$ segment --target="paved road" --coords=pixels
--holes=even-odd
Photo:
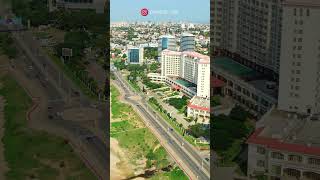
[[[57,90],[55,85],[46,80],[41,71],[34,65],[33,61],[25,57],[24,58],[16,59],[15,65],[15,69],[22,72],[29,81],[36,81],[40,85],[45,92],[48,99],[48,118],[41,121],[46,122],[46,130],[53,134],[60,133],[56,135],[62,136],[70,140],[78,149],[75,149],[82,152],[84,157],[92,167],[99,175],[103,180],[108,178],[106,166],[107,168],[109,164],[108,152],[107,147],[102,140],[87,128],[76,122],[64,120],[59,116],[58,117],[57,112],[63,111],[68,105],[68,108],[76,107],[80,105],[84,107],[88,106],[85,101],[80,101],[80,97],[76,96],[71,97],[72,104],[67,105],[59,91]],[[42,108],[46,109],[47,107]]]
[[[196,150],[189,145],[183,138],[174,131],[168,130],[170,126],[150,108],[145,100],[142,100],[142,103],[134,100],[129,97],[140,94],[135,93],[131,90],[129,86],[123,79],[121,75],[118,71],[114,71],[115,76],[117,81],[116,81],[118,85],[122,88],[125,93],[125,99],[132,104],[143,114],[150,125],[157,130],[158,134],[160,134],[161,138],[167,142],[171,149],[173,149],[175,153],[179,156],[178,159],[182,160],[185,165],[191,170],[195,177],[198,177],[198,179],[205,180],[210,179],[209,165],[201,157],[196,151]],[[182,146],[182,142],[185,144]]]

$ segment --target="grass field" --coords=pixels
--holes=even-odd
[[[137,166],[141,165],[140,161],[146,160],[145,168],[155,167],[160,170],[172,164],[173,163],[166,151],[160,144],[154,135],[146,128],[138,114],[134,112],[133,108],[129,105],[119,102],[118,98],[120,94],[115,86],[111,86],[111,104],[112,118],[121,118],[121,121],[113,122],[111,124],[111,137],[112,137],[118,140],[120,146],[126,151],[127,157],[130,163]],[[153,179],[163,179],[182,180],[187,179],[183,172],[177,166],[169,172],[160,171],[153,176]]]
[[[0,91],[0,95],[4,97],[7,103],[4,110],[5,118],[5,132],[2,140],[5,148],[5,158],[8,164],[9,170],[6,175],[7,180],[13,180],[38,179],[53,180],[60,179],[63,177],[68,180],[95,180],[97,179],[83,163],[74,153],[70,145],[65,140],[48,134],[44,132],[31,130],[27,125],[26,118],[26,111],[30,108],[32,103],[31,100],[19,85],[9,76],[5,76],[0,79],[0,81],[3,85]]]

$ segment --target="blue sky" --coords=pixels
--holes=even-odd
[[[111,22],[128,21],[126,22],[139,21],[153,21],[157,22],[170,21],[183,21],[192,22],[209,23],[210,19],[210,0],[111,0],[110,5],[111,6],[110,10]],[[149,9],[150,14],[147,16],[142,16],[139,11],[143,8]],[[164,10],[168,11],[168,14],[161,14]]]

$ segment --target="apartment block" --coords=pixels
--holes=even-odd
[[[315,114],[320,113],[320,52],[320,26],[319,22],[320,16],[320,1],[312,0],[286,0],[283,5],[283,17],[282,46],[281,53],[280,72],[279,95],[278,108],[285,111],[302,113],[307,114]]]
[[[214,4],[218,5],[214,9],[214,18],[213,20],[216,25],[214,25],[214,36],[217,50],[236,57],[244,64],[264,73],[277,74],[279,70],[281,35],[281,31],[282,9],[281,0],[222,0],[224,1],[214,0]]]

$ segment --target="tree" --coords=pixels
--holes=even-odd
[[[191,135],[197,138],[202,137],[209,138],[210,136],[210,130],[209,128],[205,128],[202,124],[197,124],[189,126],[189,129],[188,130]]]
[[[127,58],[127,55],[125,54],[124,53],[122,57],[123,59]]]

